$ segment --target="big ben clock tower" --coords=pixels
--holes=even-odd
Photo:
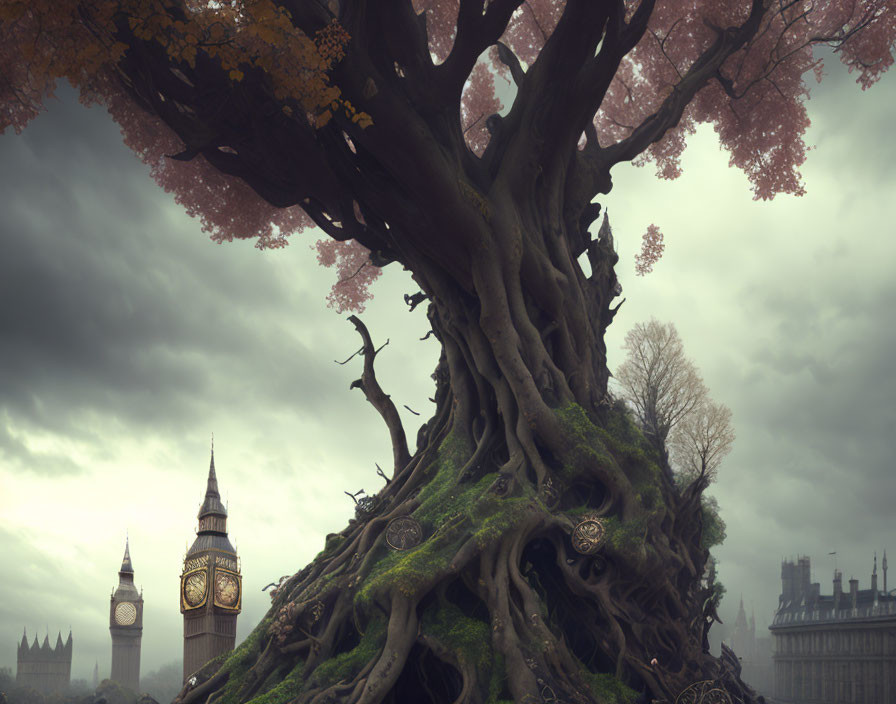
[[[237,616],[241,606],[241,578],[237,555],[227,536],[226,525],[227,512],[220,499],[218,488],[212,447],[210,467],[205,498],[199,511],[197,537],[185,556],[180,588],[180,608],[184,618],[184,644],[183,671],[184,681],[209,661],[221,653],[231,651],[235,644]]]
[[[112,654],[111,679],[135,692],[139,692],[140,660],[142,632],[143,598],[134,585],[134,573],[129,552],[129,545],[127,540],[124,556],[119,573],[119,585],[111,596],[110,613],[110,631],[112,639]]]

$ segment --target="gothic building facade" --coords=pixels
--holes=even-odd
[[[227,512],[219,494],[212,448],[206,494],[198,514],[198,528],[195,541],[186,553],[181,577],[180,606],[184,621],[183,677],[185,681],[210,660],[223,652],[231,651],[235,645],[237,617],[241,608],[241,577],[237,555],[228,538],[226,527]]]
[[[17,649],[17,663],[16,682],[18,686],[30,688],[42,693],[66,692],[70,683],[72,652],[72,636],[70,631],[67,641],[63,644],[60,633],[58,633],[56,647],[51,649],[47,633],[43,644],[39,646],[36,634],[33,644],[29,647],[27,641],[27,635],[23,631],[23,637]]]
[[[819,582],[810,584],[810,559],[801,556],[796,563],[785,560],[782,564],[782,595],[770,629],[775,640],[774,655],[775,699],[786,704],[891,704],[896,701],[896,596],[887,592],[887,564],[884,552],[882,589],[878,588],[877,560],[875,553],[870,589],[858,590],[858,579],[849,579],[849,593],[843,593],[841,572],[835,569],[832,596],[821,595]]]
[[[126,539],[126,548],[119,573],[119,584],[111,596],[110,611],[110,632],[112,640],[112,661],[110,678],[134,692],[139,692],[140,664],[142,633],[143,602],[142,590],[139,594],[134,584],[134,572],[129,553],[129,545]]]
[[[771,636],[756,636],[755,614],[751,612],[748,626],[742,598],[741,597],[738,613],[735,621],[733,633],[728,644],[740,660],[742,669],[741,674],[742,679],[761,694],[770,695],[773,689],[771,649]]]

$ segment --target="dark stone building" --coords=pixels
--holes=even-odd
[[[56,692],[65,693],[68,689],[70,681],[72,654],[72,638],[71,631],[65,644],[61,641],[61,632],[57,636],[57,642],[54,649],[50,648],[48,634],[40,647],[36,635],[33,644],[29,647],[27,641],[26,633],[23,631],[23,638],[17,649],[17,661],[16,684],[21,687],[27,687],[46,694]]]
[[[859,590],[857,579],[849,579],[849,593],[843,593],[841,572],[835,569],[832,596],[820,595],[820,583],[810,583],[810,559],[801,556],[796,563],[786,561],[782,563],[782,595],[770,630],[774,638],[775,700],[789,704],[891,704],[896,701],[896,596],[887,593],[886,556],[884,552],[883,564],[883,589],[878,588],[877,562],[875,554],[870,589]]]
[[[119,584],[111,596],[110,611],[110,630],[112,641],[112,659],[110,679],[135,692],[139,692],[140,665],[143,604],[142,592],[138,593],[134,583],[134,573],[129,552],[129,545],[126,539],[125,551],[119,574]]]
[[[237,619],[241,605],[241,577],[237,555],[227,536],[226,524],[227,512],[219,495],[212,448],[206,495],[199,511],[197,537],[185,556],[180,589],[181,611],[184,617],[184,642],[183,673],[184,681],[209,661],[221,653],[232,650],[235,644]]]

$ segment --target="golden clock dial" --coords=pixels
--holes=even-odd
[[[222,605],[228,607],[232,607],[236,605],[239,595],[239,584],[235,576],[225,572],[219,572],[216,576],[215,590],[216,600]]]
[[[114,611],[114,616],[116,624],[121,625],[131,625],[135,623],[137,614],[136,606],[130,602],[122,602],[117,604]]]
[[[187,604],[192,607],[198,606],[203,600],[205,596],[207,587],[207,579],[205,571],[198,571],[188,576],[184,581],[183,592],[184,599]]]

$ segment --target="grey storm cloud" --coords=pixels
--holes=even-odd
[[[247,241],[216,246],[150,178],[101,109],[84,110],[67,87],[22,134],[0,136],[0,551],[22,567],[0,587],[0,666],[10,666],[22,627],[65,631],[72,620],[76,655],[74,676],[89,677],[96,658],[108,673],[108,592],[114,584],[127,529],[139,582],[146,584],[145,672],[168,662],[181,636],[176,584],[185,540],[190,540],[208,463],[209,433],[215,431],[219,483],[230,502],[230,527],[243,559],[246,591],[237,639],[244,638],[270,605],[262,586],[306,565],[322,547],[325,535],[343,528],[354,507],[343,491],[374,493],[381,485],[374,462],[387,469],[392,458],[385,424],[360,391],[348,389],[361,370],[359,358],[340,366],[361,344],[353,326],[322,303],[335,272],[319,268],[307,248],[319,234],[303,233],[281,252],[257,252]],[[600,201],[609,211],[621,260],[617,267],[626,300],[606,336],[611,369],[619,364],[625,331],[652,316],[675,324],[715,399],[731,407],[737,439],[712,488],[728,530],[726,542],[714,550],[728,595],[721,605],[722,635],[734,620],[741,592],[748,611],[753,602],[761,632],[778,602],[781,558],[810,553],[816,577],[829,594],[833,550],[845,576],[853,572],[867,586],[872,550],[896,549],[892,519],[896,490],[896,327],[895,237],[888,203],[896,189],[896,142],[891,136],[896,74],[864,94],[832,59],[827,81],[812,91],[805,197],[753,203],[744,175],[730,168],[710,127],[698,130],[683,158],[684,176],[673,182],[658,181],[648,169],[616,168],[612,193]],[[378,379],[400,409],[410,445],[431,413],[438,344],[428,339],[424,306],[409,315],[401,295],[417,291],[407,273],[391,265],[374,287],[375,298],[362,316],[378,346],[390,340],[376,359]],[[632,260],[651,221],[666,234],[666,252],[649,277],[634,277]]]
[[[20,138],[3,140],[3,169],[0,175],[0,301],[0,363],[5,372],[0,379],[0,404],[19,419],[55,429],[71,428],[71,419],[90,409],[112,409],[132,422],[178,424],[216,397],[222,402],[262,395],[272,402],[294,403],[290,388],[327,398],[317,383],[322,362],[289,333],[285,282],[261,274],[263,261],[242,250],[239,262],[226,248],[246,248],[243,243],[213,247],[201,238],[185,239],[182,230],[167,227],[166,198],[140,171],[146,171],[112,133],[91,130],[90,112],[68,102],[34,123]],[[268,372],[254,374],[250,383],[241,369],[259,359]],[[67,136],[83,128],[73,154]],[[60,163],[49,158],[68,148],[67,159]],[[95,182],[101,172],[114,175],[100,186]]]

